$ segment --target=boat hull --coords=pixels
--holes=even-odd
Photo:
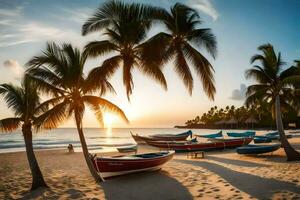
[[[281,145],[279,144],[275,144],[277,145],[262,145],[264,146],[256,145],[250,145],[242,147],[237,148],[237,153],[240,154],[260,154],[273,152],[279,149]]]
[[[246,132],[238,133],[233,132],[229,132],[226,134],[230,137],[254,137],[256,133],[257,132],[247,131]]]
[[[200,135],[196,135],[197,137],[206,138],[211,139],[209,138],[214,138],[223,137],[222,131],[220,131],[220,132],[212,134]]]
[[[109,177],[122,175],[127,174],[148,171],[152,171],[160,169],[164,164],[172,159],[174,154],[174,150],[170,152],[163,152],[143,154],[129,156],[109,157],[110,158],[102,157],[98,157],[94,158],[93,162],[95,167],[104,179],[105,178]],[[155,155],[152,157],[147,158],[147,155]],[[139,157],[141,156],[145,155],[144,156],[146,157]]]
[[[184,143],[170,142],[166,142],[158,141],[160,142],[152,141],[147,141],[147,144],[160,148],[165,149],[171,149],[176,151],[174,152],[181,152],[202,151],[208,151],[221,149],[232,148],[241,147],[239,146],[247,145],[254,139],[252,138],[243,138],[239,139],[233,139],[229,141],[219,142],[196,143]]]
[[[142,136],[135,134],[136,135],[132,134],[131,134],[133,138],[136,142],[136,143],[141,144],[145,144],[147,140],[148,141],[185,141],[189,135],[184,135],[176,136],[176,135],[168,137],[152,137]]]

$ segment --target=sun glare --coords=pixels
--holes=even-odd
[[[104,116],[104,120],[103,118],[105,127],[110,128],[111,128],[114,121],[115,121],[116,117],[114,114],[110,113],[105,113]]]

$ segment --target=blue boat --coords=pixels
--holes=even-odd
[[[274,144],[272,145],[250,145],[239,147],[236,150],[238,154],[261,154],[266,153],[273,152],[279,149],[282,146],[279,144]]]
[[[280,138],[278,131],[274,131],[276,132],[271,132],[264,135],[264,136],[269,138],[273,140],[279,140]],[[292,135],[290,134],[286,134],[286,138],[292,138]]]
[[[197,137],[208,138],[216,138],[223,137],[222,131],[220,131],[217,133],[202,135],[196,135]]]
[[[254,139],[254,143],[268,143],[272,142],[272,139],[266,136],[255,136]]]
[[[245,132],[240,133],[232,132],[227,132],[227,135],[230,137],[254,137],[256,133],[251,131],[247,131]]]

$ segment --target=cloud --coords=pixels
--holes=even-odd
[[[232,97],[231,95],[230,99],[235,100],[236,100],[240,101],[245,99],[246,95],[247,88],[245,84],[241,84],[240,87],[240,89],[236,89],[232,91]]]
[[[24,7],[15,7],[17,8],[9,9],[0,8],[0,16],[11,16],[9,17],[15,16],[13,17],[18,16],[20,16],[22,12],[23,8]]]
[[[63,41],[68,42],[75,41],[79,40],[81,36],[78,30],[78,33],[71,29],[69,29],[47,25],[46,23],[42,23],[32,19],[28,19],[24,16],[22,8],[16,8],[14,9],[0,9],[0,47],[6,47],[25,43],[29,43],[41,41],[59,41],[59,42]]]
[[[219,15],[218,11],[215,8],[212,3],[212,0],[189,0],[188,4],[193,8],[203,12],[204,13],[210,16],[215,22],[218,19]]]
[[[18,62],[18,61],[12,59],[8,59],[3,62],[4,67],[5,67],[11,72],[14,77],[14,79],[19,80],[21,79],[23,75],[25,70],[24,69]]]
[[[61,8],[63,13],[68,16],[60,16],[59,18],[62,20],[67,20],[75,22],[81,25],[94,13],[94,9],[89,8],[85,7],[87,8],[71,8],[73,9],[67,8]]]

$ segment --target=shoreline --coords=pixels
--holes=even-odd
[[[49,188],[30,192],[31,178],[26,156],[25,152],[6,153],[0,154],[0,199],[91,199],[153,199],[153,194],[162,199],[203,199],[201,198],[212,199],[285,199],[300,198],[300,162],[286,162],[283,149],[280,149],[272,154],[267,154],[256,157],[250,156],[242,156],[235,153],[235,150],[229,150],[206,152],[204,159],[187,159],[184,153],[176,154],[173,160],[168,163],[158,172],[150,172],[123,176],[107,179],[104,183],[96,184],[90,175],[81,152],[69,153],[65,150],[40,150],[35,152],[42,171]],[[144,145],[139,145],[138,153],[158,151],[158,149]],[[290,140],[293,145],[299,150],[300,148],[300,138],[297,137]],[[99,155],[121,155],[117,152],[108,152],[106,153],[96,153]],[[257,187],[265,190],[257,189]]]

